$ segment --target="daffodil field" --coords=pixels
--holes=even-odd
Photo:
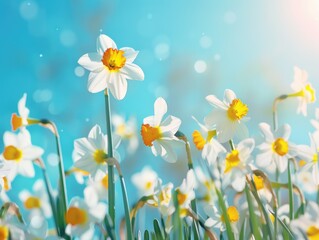
[[[318,163],[319,129],[319,108],[316,113],[316,119],[307,119],[307,105],[316,102],[316,94],[305,70],[295,66],[292,73],[291,89],[276,98],[267,100],[272,102],[273,122],[259,122],[260,138],[249,137],[250,118],[254,118],[245,100],[246,96],[237,96],[233,90],[226,89],[223,96],[216,96],[214,92],[202,97],[212,109],[203,119],[190,115],[198,126],[189,137],[181,129],[182,120],[175,117],[164,97],[158,97],[154,103],[154,115],[144,117],[143,123],[138,126],[134,120],[125,120],[112,110],[113,102],[125,99],[130,80],[144,80],[144,71],[134,62],[140,52],[128,47],[119,48],[109,36],[102,34],[97,37],[96,52],[92,42],[92,52],[82,55],[78,60],[78,64],[89,71],[87,88],[90,93],[104,94],[105,108],[105,126],[96,124],[86,135],[74,140],[73,165],[69,170],[64,167],[63,150],[57,124],[44,116],[34,116],[28,106],[26,93],[17,103],[17,113],[12,114],[11,122],[12,130],[5,131],[3,136],[4,146],[1,156],[1,199],[3,203],[0,212],[0,240],[9,239],[151,239],[159,240],[174,239],[308,239],[312,240],[319,239],[319,180]],[[117,150],[124,141],[127,145],[127,154],[134,152],[139,142],[146,151],[152,152],[154,161],[163,160],[168,165],[181,161],[188,169],[182,182],[178,185],[160,179],[167,173],[154,170],[148,165],[128,179],[122,171],[126,166]],[[292,126],[281,121],[281,103],[291,99],[298,100],[297,113],[305,116],[304,120],[312,123],[313,129],[304,145],[291,143]],[[58,161],[58,183],[56,188],[48,174],[48,164],[42,157],[45,152],[45,147],[32,145],[30,128],[46,128],[55,144]],[[35,168],[40,168],[43,174],[35,179],[33,186],[25,186],[25,190],[18,193],[20,202],[11,202],[6,194],[14,185],[16,175],[35,177]],[[73,175],[84,193],[80,196],[69,196],[66,182]],[[126,184],[130,180],[136,188],[136,196],[128,195]],[[115,207],[119,201],[124,214],[117,222],[119,211]],[[151,209],[156,210],[156,218],[147,215]],[[24,208],[31,217],[24,217],[20,210]],[[200,158],[194,157],[194,150],[200,152]],[[121,193],[116,195],[116,186],[120,186]],[[140,199],[133,204],[128,199]],[[140,217],[149,224],[141,224]],[[179,158],[181,151],[185,157]]]

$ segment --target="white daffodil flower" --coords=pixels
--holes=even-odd
[[[219,208],[212,204],[206,206],[205,212],[207,213],[209,217],[205,222],[205,226],[209,227],[210,228],[216,228],[220,230],[222,232],[226,230],[225,221],[225,217],[221,214],[221,210]],[[238,209],[234,206],[229,206],[231,207],[227,207],[227,214],[231,224],[232,229],[234,233],[238,233],[238,228],[237,224],[240,218],[240,215]]]
[[[150,116],[146,118],[144,118],[142,126],[141,131],[142,138],[145,145],[151,147],[152,151],[155,156],[159,155],[165,160],[172,163],[177,161],[177,156],[173,149],[174,146],[180,146],[184,144],[183,141],[179,140],[175,135],[179,128],[181,123],[180,119],[170,115],[162,122],[163,117],[167,111],[167,106],[166,101],[162,98],[157,98],[154,104],[154,116]]]
[[[291,220],[290,226],[291,230],[295,233],[297,238],[295,239],[302,239],[306,236],[309,240],[315,240],[319,239],[319,206],[314,202],[310,201],[307,206],[306,209],[305,214],[296,219],[292,221]]]
[[[245,177],[247,173],[251,170],[251,166],[252,161],[251,154],[254,148],[255,144],[254,139],[250,138],[242,141],[237,145],[237,147],[226,155],[225,161],[224,178],[222,183],[224,187],[230,185],[238,192],[243,191],[246,182]]]
[[[308,80],[308,74],[306,71],[299,68],[295,66],[294,69],[294,80],[291,85],[291,88],[296,92],[292,94],[287,95],[290,97],[297,97],[299,101],[299,105],[297,109],[297,113],[301,113],[305,116],[307,116],[307,104],[312,103],[316,101],[315,89],[313,88],[311,84]]]
[[[98,203],[97,205],[93,206],[88,205],[84,200],[78,197],[74,197],[71,201],[66,213],[65,217],[67,225],[66,230],[67,234],[72,237],[76,237],[82,240],[92,239],[94,234],[94,224],[99,223],[103,220],[106,212],[106,205],[102,203]]]
[[[158,181],[158,177],[157,173],[148,166],[146,166],[141,170],[143,171],[134,174],[131,178],[132,183],[136,186],[139,191],[139,193],[140,197],[145,196],[153,195],[154,193],[155,187]]]
[[[157,184],[155,188],[155,193],[154,197],[155,201],[153,204],[154,205],[158,208],[161,214],[166,217],[172,215],[175,210],[175,209],[172,197],[172,193],[173,185],[172,183],[167,183],[169,184],[162,185],[162,180],[160,179],[159,178]]]
[[[195,170],[195,174],[196,178],[198,181],[197,190],[201,193],[202,193],[205,204],[209,204],[216,201],[217,199],[217,197],[215,193],[215,184],[211,178],[206,175],[203,171],[201,167],[196,167]]]
[[[96,174],[99,169],[104,172],[106,172],[107,166],[106,160],[108,156],[108,144],[107,135],[103,134],[99,125],[95,125],[91,130],[87,138],[82,138],[74,140],[74,155],[77,159],[74,159],[74,167],[89,173],[94,178]],[[120,139],[117,135],[113,135],[113,146],[115,150],[120,143]],[[113,154],[116,155],[116,153]]]
[[[136,118],[131,117],[126,122],[125,120],[122,116],[114,114],[113,116],[112,114],[112,123],[114,127],[114,133],[121,137],[122,141],[128,142],[127,148],[127,152],[132,155],[136,151],[138,146],[137,127]]]
[[[190,206],[191,201],[194,199],[195,199],[195,194],[194,189],[196,186],[196,181],[194,173],[194,172],[192,169],[187,172],[187,174],[186,179],[183,179],[183,181],[181,185],[176,189],[177,193],[177,198],[180,210],[180,215],[181,217],[185,217],[186,213],[185,210],[187,210]]]
[[[100,201],[107,201],[108,199],[108,176],[107,172],[104,172],[100,170],[98,170],[94,178],[90,178],[87,186],[84,190],[84,196],[87,203],[95,205],[96,204]]]
[[[197,122],[200,127],[201,131],[195,130],[192,135],[194,144],[198,150],[202,151],[202,158],[207,160],[210,166],[211,165],[215,163],[217,158],[220,153],[226,153],[226,149],[213,137],[216,135],[216,130],[209,130],[209,126],[201,124],[197,119],[193,117],[193,119]]]
[[[290,137],[291,129],[289,125],[285,124],[274,133],[272,133],[270,126],[266,123],[259,123],[259,127],[263,135],[265,141],[257,147],[262,152],[256,156],[256,164],[260,167],[268,169],[267,168],[274,163],[281,174],[283,172],[287,169],[288,163],[288,159],[297,155],[297,146],[296,146],[288,141],[289,137]]]
[[[314,139],[314,135],[310,134],[311,146],[303,145],[299,145],[298,148],[298,156],[305,162],[301,162],[303,166],[302,165],[301,171],[307,171],[312,168],[312,172],[313,182],[317,185],[319,185],[319,178],[318,159],[318,148]]]
[[[212,128],[216,127],[217,133],[217,139],[222,143],[226,142],[236,136],[240,139],[248,138],[248,130],[244,122],[248,120],[246,116],[248,112],[248,106],[238,99],[233,91],[229,89],[226,89],[224,95],[224,101],[219,100],[216,96],[212,95],[208,95],[206,98],[209,104],[216,108],[205,118],[205,123]]]
[[[30,134],[27,129],[23,129],[17,134],[12,133],[8,131],[4,133],[4,144],[5,146],[3,151],[2,156],[5,161],[7,166],[12,169],[8,177],[12,181],[18,173],[27,177],[34,177],[35,173],[32,161],[38,158],[40,158],[43,153],[44,152],[42,148],[32,145],[31,138]]]
[[[33,188],[33,193],[31,193],[27,190],[22,190],[19,194],[19,198],[20,200],[23,204],[25,208],[26,209],[32,212],[39,212],[43,214],[46,218],[50,218],[52,215],[52,211],[46,189],[44,181],[39,179],[34,183]]]
[[[125,97],[127,90],[127,80],[144,80],[144,73],[140,67],[133,63],[139,52],[131,48],[125,47],[118,50],[114,41],[108,36],[101,34],[97,40],[97,52],[84,54],[78,61],[80,65],[90,71],[88,83],[88,91],[94,93],[100,92],[108,88],[116,99],[120,100]]]

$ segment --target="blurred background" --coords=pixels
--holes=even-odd
[[[211,108],[204,98],[211,93],[222,99],[225,88],[231,88],[242,101],[248,104],[251,119],[248,125],[251,136],[258,136],[258,123],[265,122],[272,123],[271,109],[274,98],[282,94],[291,92],[290,85],[293,80],[293,67],[297,66],[308,71],[311,84],[318,90],[319,80],[319,0],[304,0],[232,1],[203,0],[177,1],[164,0],[160,1],[141,0],[131,1],[95,1],[73,0],[65,1],[9,0],[0,2],[1,20],[1,29],[0,132],[9,131],[11,114],[17,111],[17,103],[24,93],[28,94],[27,105],[33,118],[49,118],[57,124],[61,138],[66,170],[72,167],[73,142],[76,138],[87,137],[89,130],[97,123],[106,132],[104,100],[103,93],[92,94],[87,91],[88,72],[77,64],[79,57],[88,52],[94,52],[96,48],[96,39],[100,33],[110,36],[116,43],[118,47],[132,47],[140,52],[135,62],[145,71],[145,82],[129,81],[127,95],[121,102],[111,98],[112,112],[127,118],[136,117],[138,132],[143,118],[153,114],[153,103],[157,97],[162,96],[168,101],[168,113],[183,119],[181,129],[190,139],[192,131],[199,128],[190,116],[194,116],[201,121]],[[131,176],[147,165],[151,166],[165,182],[171,181],[178,187],[187,170],[185,155],[183,151],[179,151],[180,162],[171,165],[158,157],[153,156],[150,149],[144,146],[138,134],[139,146],[134,154],[124,154],[124,148],[120,149],[122,157],[122,167],[126,179],[131,205],[139,199],[135,188],[130,181]],[[298,104],[295,99],[290,99],[279,105],[279,124],[288,123],[292,125],[292,142],[309,144],[308,132],[314,130],[309,121],[313,118],[317,102],[308,108],[308,117],[295,114]],[[33,126],[29,128],[32,135],[33,143],[45,149],[44,159],[50,168],[49,174],[54,184],[57,180],[58,171],[53,137],[48,130]],[[13,182],[12,190],[7,193],[11,199],[18,202],[17,192],[26,187],[30,189],[34,180],[19,177]],[[67,180],[70,198],[75,195],[82,195],[83,186],[78,185],[71,175]],[[117,201],[118,219],[123,213],[121,201]],[[199,153],[194,149],[194,161],[200,157]],[[41,177],[40,170],[36,167],[37,177]],[[0,149],[4,148],[1,140]],[[121,198],[119,190],[117,198]]]

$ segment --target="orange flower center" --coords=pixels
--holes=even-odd
[[[108,184],[109,186],[108,181],[108,175],[107,174],[102,178],[101,182],[102,186],[106,189],[108,189]]]
[[[227,111],[227,115],[230,120],[232,121],[236,121],[240,120],[245,116],[246,116],[248,112],[248,108],[247,105],[240,101],[242,100],[238,99],[234,99],[230,105]]]
[[[10,146],[6,146],[3,153],[3,158],[4,156],[5,160],[11,160],[20,161],[22,159],[22,155],[23,155],[21,150],[12,145],[8,145]]]
[[[111,48],[108,48],[104,53],[101,61],[104,65],[109,71],[118,71],[125,65],[126,59],[124,56],[124,51]]]
[[[229,172],[232,168],[238,166],[240,162],[239,153],[239,151],[235,149],[236,150],[232,150],[230,154],[229,152],[226,157],[226,165],[224,173],[225,171],[225,173]]]
[[[229,219],[231,223],[234,223],[238,221],[239,219],[239,213],[236,207],[232,206],[230,206],[227,210],[227,214]],[[220,221],[225,222],[224,216],[222,214],[221,219],[222,220]]]
[[[264,182],[262,177],[260,176],[253,175],[253,180],[257,190],[263,189],[264,187]]]
[[[88,218],[87,213],[83,210],[77,207],[71,207],[67,210],[66,217],[66,221],[68,224],[75,225],[83,224],[87,222]]]
[[[7,226],[0,226],[0,240],[5,240],[9,239],[9,230]]]
[[[153,141],[158,139],[162,136],[161,135],[160,127],[152,127],[148,124],[142,124],[141,133],[143,141],[146,146],[153,146]]]

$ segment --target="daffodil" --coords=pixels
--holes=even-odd
[[[232,90],[226,88],[224,95],[224,101],[219,100],[216,96],[212,95],[207,95],[206,100],[215,108],[205,119],[205,123],[212,128],[215,127],[217,131],[217,139],[222,143],[226,142],[236,136],[240,139],[245,139],[248,135],[248,130],[244,122],[248,120],[247,116],[248,112],[248,106],[239,99]]]
[[[99,201],[107,201],[108,199],[108,173],[100,170],[98,170],[94,178],[90,178],[88,182],[87,186],[84,190],[84,196],[87,203],[96,205]]]
[[[102,203],[98,203],[97,205],[93,206],[88,205],[84,200],[78,197],[74,197],[71,201],[66,213],[65,218],[67,224],[66,231],[67,234],[72,237],[77,237],[82,240],[88,239],[92,239],[94,234],[94,224],[99,223],[103,220],[106,212],[106,205]]]
[[[22,127],[24,127],[31,124],[35,124],[41,122],[38,120],[29,118],[29,110],[26,106],[26,103],[27,95],[25,92],[23,96],[19,101],[18,104],[18,116],[16,113],[12,114],[11,123],[13,131],[14,131]]]
[[[143,141],[145,145],[151,147],[153,154],[156,156],[160,155],[163,159],[169,162],[176,162],[177,156],[173,149],[174,146],[182,146],[183,141],[179,140],[175,135],[179,128],[182,121],[178,118],[170,115],[163,121],[162,120],[167,111],[167,106],[166,101],[162,98],[157,98],[154,104],[154,116],[150,116],[144,119],[141,129],[141,133]]]
[[[316,185],[319,185],[319,178],[318,159],[318,148],[315,139],[314,140],[315,135],[310,134],[311,146],[303,145],[299,145],[298,148],[298,156],[303,160],[299,163],[303,165],[302,166],[301,170],[304,171],[308,171],[306,170],[312,169],[312,173],[313,181]]]
[[[22,190],[19,194],[20,201],[23,203],[25,209],[30,211],[33,212],[39,212],[41,213],[47,218],[51,217],[52,213],[51,208],[49,201],[49,200],[43,180],[38,180],[34,183],[33,188],[33,193],[32,193],[27,190]]]
[[[224,215],[222,215],[221,210],[214,205],[212,204],[211,204],[206,206],[206,210],[204,211],[208,214],[209,218],[205,221],[205,226],[211,228],[211,227],[219,229],[222,232],[226,230],[225,219]],[[231,206],[227,207],[227,214],[231,224],[232,229],[234,233],[238,233],[238,222],[240,218],[240,215],[238,209],[234,206]]]
[[[215,193],[215,184],[212,179],[207,176],[206,175],[200,167],[196,167],[195,170],[195,175],[198,183],[197,188],[198,191],[203,194],[203,199],[206,205],[216,201],[217,199],[217,197]]]
[[[185,179],[183,179],[183,181],[181,185],[176,189],[177,193],[177,199],[180,210],[180,216],[183,217],[185,216],[186,212],[186,211],[190,206],[191,201],[194,199],[195,199],[195,194],[194,190],[196,185],[196,181],[194,173],[194,169],[193,171],[192,169],[188,171]]]
[[[215,162],[217,158],[220,153],[226,153],[226,149],[214,138],[216,135],[216,130],[210,130],[208,126],[204,125],[199,122],[193,116],[193,119],[197,122],[200,127],[201,131],[195,130],[192,135],[194,144],[198,150],[202,151],[202,158],[207,160],[210,166],[211,165]]]
[[[89,133],[88,138],[82,138],[74,140],[74,156],[78,159],[75,159],[74,166],[76,168],[87,172],[94,178],[96,174],[99,169],[104,172],[106,171],[107,165],[106,161],[108,156],[107,151],[108,151],[107,136],[103,134],[99,125],[95,125]],[[120,142],[120,138],[114,134],[113,138],[114,144],[114,148],[117,148]]]
[[[254,174],[252,175],[252,179],[256,188],[258,194],[260,198],[268,203],[270,203],[272,199],[272,195],[268,188],[267,187],[265,181],[262,176],[258,176]]]
[[[306,71],[295,66],[294,69],[294,80],[291,85],[291,88],[295,91],[293,94],[289,94],[288,97],[297,97],[299,101],[299,105],[297,109],[297,113],[302,113],[305,117],[307,114],[307,104],[312,103],[316,101],[315,89],[313,88],[311,84],[308,80],[308,74]]]
[[[292,221],[291,220],[290,226],[291,230],[296,234],[296,238],[299,239],[304,238],[305,236],[310,240],[315,240],[319,239],[319,209],[318,205],[314,202],[310,201],[307,206],[306,209],[305,214],[300,216],[296,219]]]
[[[88,91],[94,93],[100,92],[108,88],[116,99],[120,100],[125,97],[127,90],[127,80],[135,79],[136,80],[144,80],[144,73],[140,67],[133,63],[139,52],[131,48],[126,47],[118,49],[114,41],[109,37],[101,33],[97,40],[97,52],[84,54],[78,61],[80,65],[90,71],[88,83]]]
[[[154,193],[155,187],[158,181],[158,178],[157,173],[148,166],[147,166],[143,168],[141,172],[133,174],[131,178],[132,183],[137,187],[139,191],[140,197],[144,196],[153,195]]]
[[[259,126],[264,138],[264,142],[257,147],[261,151],[256,157],[256,164],[260,167],[267,168],[274,163],[281,174],[283,172],[287,169],[288,163],[288,159],[297,155],[297,146],[288,141],[291,131],[290,125],[286,124],[281,127],[273,134],[270,127],[267,123],[260,123]]]
[[[232,150],[226,155],[224,173],[223,186],[227,186],[230,184],[235,190],[239,192],[243,191],[245,184],[245,176],[251,169],[252,160],[251,155],[255,145],[254,139],[250,138],[242,141]]]
[[[38,158],[40,158],[43,153],[44,152],[42,148],[32,145],[31,138],[30,134],[27,129],[23,129],[17,134],[12,133],[8,131],[4,133],[4,143],[5,147],[2,153],[2,158],[6,161],[6,165],[12,169],[9,175],[9,180],[13,180],[16,175],[20,174],[27,177],[34,177],[35,173],[32,161]]]
[[[162,180],[160,179],[159,178],[155,188],[155,192],[154,197],[155,201],[155,205],[159,210],[159,211],[164,217],[172,215],[175,210],[175,209],[172,197],[172,193],[173,185],[172,183],[168,183],[164,185],[162,184]]]
[[[127,151],[129,154],[133,154],[136,150],[138,146],[137,127],[136,119],[132,117],[130,118],[126,121],[125,120],[122,116],[114,114],[113,116],[112,114],[112,121],[114,128],[114,133],[121,137],[123,143],[123,141],[128,142]]]

